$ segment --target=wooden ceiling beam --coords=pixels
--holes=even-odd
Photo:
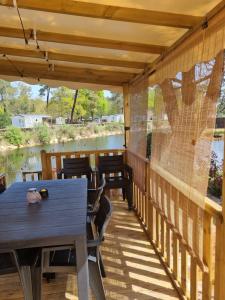
[[[32,63],[21,61],[12,61],[12,64],[5,59],[3,57],[0,61],[1,68],[0,69],[0,75],[20,76],[20,74],[23,74],[23,77],[27,77],[49,79],[53,79],[67,81],[90,83],[102,84],[117,85],[122,85],[130,81],[134,74],[130,73],[110,71],[106,71],[91,69],[66,67],[64,66],[54,65],[54,70],[50,69],[47,63]]]
[[[111,49],[128,51],[145,53],[158,54],[162,54],[167,48],[167,47],[159,45],[141,44],[143,43],[129,42],[116,40],[112,40],[99,38],[89,37],[74,35],[65,34],[50,32],[46,32],[38,30],[36,34],[38,41],[53,42],[57,43],[77,45],[84,46]],[[8,37],[17,38],[23,39],[23,33],[22,29],[6,27],[0,27],[0,36]],[[33,39],[33,30],[28,28],[25,32],[27,39]]]
[[[91,64],[98,65],[107,66],[120,67],[138,69],[146,69],[144,68],[148,66],[144,62],[140,62],[109,59],[104,58],[100,58],[85,56],[74,55],[56,52],[50,51],[48,51],[48,58],[49,60],[70,62],[77,63]],[[45,57],[45,51],[41,51],[19,48],[1,47],[0,45],[0,54],[4,54],[21,57],[26,57],[44,59]]]
[[[98,4],[72,0],[41,0],[37,1],[23,0],[17,0],[17,4],[19,8],[42,11],[80,16],[87,17],[105,19],[111,20],[145,24],[164,26],[174,27],[181,28],[191,28],[200,22],[203,18],[198,16],[194,16],[181,14],[170,13],[166,12],[154,11],[143,9],[130,8],[108,5]],[[0,4],[6,6],[13,6],[13,0],[0,0]]]

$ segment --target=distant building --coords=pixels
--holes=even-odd
[[[61,117],[56,117],[55,120],[55,124],[58,125],[63,125],[67,122],[65,122],[65,118]]]
[[[124,115],[122,114],[116,114],[114,115],[102,116],[102,121],[105,122],[119,122],[117,123],[122,122],[123,124],[124,120]]]
[[[12,125],[19,128],[32,128],[38,125],[42,125],[46,120],[46,122],[50,120],[51,118],[50,116],[46,115],[38,115],[24,114],[20,114],[12,117]]]

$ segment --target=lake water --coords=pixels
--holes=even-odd
[[[54,145],[50,145],[30,147],[13,150],[5,152],[0,154],[0,173],[5,173],[7,177],[7,183],[8,185],[15,181],[22,181],[21,171],[22,169],[27,170],[40,170],[41,166],[40,151],[43,149],[49,152],[60,152],[84,150],[112,149],[119,149],[123,147],[124,143],[124,135],[113,135],[109,136],[95,138],[83,139],[78,141],[74,141],[66,143],[61,143]],[[223,161],[224,145],[224,141],[214,141],[213,145],[213,149],[216,153],[219,161]]]
[[[124,142],[124,135],[114,135],[110,136],[107,136],[95,138],[83,139],[76,141],[69,142],[42,146],[38,146],[18,149],[5,152],[0,154],[0,172],[6,174],[7,178],[7,186],[15,181],[22,181],[21,171],[22,169],[27,170],[41,170],[41,166],[40,151],[43,149],[49,152],[60,152],[84,150],[90,150],[113,149],[118,149],[123,148]]]
[[[213,144],[213,150],[216,154],[219,162],[223,162],[222,161],[224,158],[224,141],[222,140],[218,141],[214,141]]]

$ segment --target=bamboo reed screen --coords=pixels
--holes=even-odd
[[[130,97],[130,131],[129,142],[128,149],[146,158],[147,128],[147,112],[148,106],[147,108],[148,102],[148,79],[146,78],[139,83],[135,85],[131,85],[129,89]]]
[[[157,165],[203,195],[206,195],[208,182],[211,153],[211,146],[213,138],[213,131],[215,127],[216,109],[217,101],[220,95],[221,85],[223,77],[224,61],[224,51],[220,51],[215,58],[207,62],[198,63],[186,72],[179,72],[175,77],[166,79],[161,83],[156,86],[155,103],[155,113],[153,125],[152,154],[152,166]]]
[[[157,84],[162,82],[166,79],[170,78],[174,78],[178,72],[188,72],[193,66],[203,62],[209,61],[216,57],[219,52],[225,49],[225,10],[223,9],[218,14],[208,21],[200,28],[189,37],[182,42],[178,47],[176,47],[167,55],[156,66],[156,71],[149,79],[150,85]]]

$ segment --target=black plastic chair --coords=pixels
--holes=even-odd
[[[17,268],[15,258],[14,252],[9,252],[5,253],[0,253],[0,275],[15,273],[17,272]],[[6,189],[6,183],[5,176],[4,174],[0,174],[0,194],[3,193]]]
[[[98,170],[100,179],[104,177],[106,182],[105,189],[117,189],[121,188],[123,193],[123,197],[124,201],[127,197],[128,204],[128,208],[132,210],[133,200],[133,187],[132,185],[133,181],[133,177],[132,168],[126,164],[124,163],[124,159],[123,155],[116,155],[112,156],[99,156],[98,161],[99,161]]]
[[[76,177],[78,178],[84,176],[86,176],[89,182],[92,180],[92,170],[90,165],[90,161],[89,157],[82,157],[80,158],[64,158],[63,161],[63,169],[57,174],[57,178],[60,179],[64,178],[65,179]]]
[[[87,223],[87,236],[88,258],[88,262],[90,281],[91,288],[93,289],[96,299],[105,300],[105,294],[102,279],[105,275],[105,272],[100,251],[100,246],[104,239],[104,234],[105,232],[112,213],[112,205],[110,201],[106,196],[102,196],[99,203],[99,207],[98,211],[94,215],[91,223]],[[74,271],[74,266],[76,266],[76,257],[75,250],[73,245],[69,246],[58,247],[44,248],[42,251],[42,272],[51,272],[55,273],[64,272],[69,272]]]
[[[5,174],[0,174],[0,193],[4,192],[6,189],[6,178]]]
[[[103,178],[98,182],[97,187],[94,187],[88,188],[88,215],[90,215],[94,213],[95,212],[97,212],[101,196],[102,196],[104,190],[105,184],[105,179]]]

